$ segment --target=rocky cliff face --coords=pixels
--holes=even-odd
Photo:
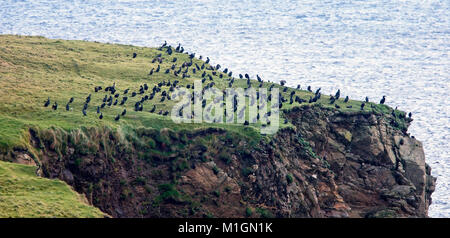
[[[368,114],[343,114],[328,110],[319,110],[315,108],[303,108],[292,111],[288,116],[297,127],[297,132],[303,136],[311,145],[318,155],[326,159],[330,165],[330,170],[334,172],[334,179],[340,194],[347,205],[352,209],[347,212],[352,217],[378,216],[425,217],[431,202],[431,194],[434,190],[435,178],[430,175],[430,168],[425,162],[424,152],[421,142],[410,136],[404,131],[398,129],[392,116]]]
[[[396,127],[393,119],[385,115],[365,114],[343,114],[332,110],[315,107],[301,107],[284,113],[295,128],[284,128],[271,138],[255,142],[220,129],[173,132],[167,128],[160,131],[142,128],[128,131],[115,131],[105,128],[82,129],[70,132],[57,129],[42,130],[30,129],[30,140],[35,156],[40,160],[42,176],[62,179],[88,198],[89,202],[115,217],[426,217],[435,182],[425,161],[421,143]],[[23,150],[8,151],[3,157],[18,161],[29,157],[31,151]]]

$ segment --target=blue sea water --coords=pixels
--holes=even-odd
[[[98,0],[25,1],[12,0],[0,0],[0,34],[40,35],[52,38],[76,39],[147,46],[156,46],[167,40],[171,45],[183,44],[186,50],[211,58],[213,62],[232,69],[233,73],[248,73],[253,76],[259,74],[265,80],[275,81],[286,80],[291,85],[321,87],[325,93],[334,93],[339,87],[343,94],[360,100],[367,96],[375,102],[386,94],[388,104],[413,114],[414,121],[409,131],[423,142],[427,161],[432,167],[434,176],[438,177],[437,186],[429,213],[433,217],[450,217],[450,56],[450,0],[362,0],[358,1],[334,0],[325,1],[317,0],[177,0],[170,1],[146,0],[137,1],[127,0],[106,1]]]

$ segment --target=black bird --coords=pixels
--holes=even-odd
[[[340,96],[340,89],[338,89],[338,90],[335,95],[336,96],[334,96],[336,100],[338,100]]]
[[[152,114],[156,109],[156,105],[154,105],[152,109],[150,111]]]
[[[172,62],[176,62],[177,60],[177,58],[175,56],[172,61]]]
[[[209,57],[208,56],[207,59],[205,62],[207,65],[210,61]]]
[[[124,116],[125,116],[126,112],[127,112],[125,108],[121,115]]]
[[[57,110],[58,106],[57,102],[55,102],[52,107],[53,110]]]
[[[91,94],[89,94],[89,95],[86,99],[86,103],[89,103],[91,100]]]
[[[255,76],[257,76],[257,80],[260,82],[262,82],[262,80],[258,74]]]
[[[137,57],[137,53],[134,52],[133,54],[133,58],[136,58]]]
[[[69,103],[67,104],[66,105],[66,111],[69,111],[70,109]]]
[[[335,101],[336,100],[335,97],[331,96],[330,99],[330,104],[333,104]]]
[[[115,121],[119,121],[120,119],[120,115],[118,115],[115,117]]]
[[[395,119],[396,117],[395,110],[392,110],[391,114]]]
[[[368,103],[369,101],[369,99],[366,95],[365,102]]]
[[[101,116],[100,114],[99,119],[103,119],[103,114],[101,112]]]
[[[154,69],[153,67],[149,73],[149,75],[152,75],[154,70]]]
[[[48,107],[50,104],[50,99],[48,98],[45,103],[44,106],[44,107]]]
[[[127,94],[129,91],[129,89],[124,90],[124,93],[122,94]]]
[[[316,90],[315,95],[316,95],[320,92],[321,88],[320,88]]]
[[[97,114],[100,113],[100,107],[98,105],[97,110]]]
[[[245,78],[249,80],[250,78],[248,74],[246,72],[245,77]]]
[[[159,72],[160,70],[160,66],[159,64],[155,72]]]
[[[87,116],[86,110],[84,109],[83,108],[82,112],[84,116]]]
[[[69,101],[69,103],[73,103],[74,99],[72,96]]]
[[[365,103],[363,102],[361,105],[361,110],[364,110]]]
[[[243,79],[243,75],[241,74],[239,74],[240,79]]]
[[[167,43],[166,40],[162,46],[163,47],[167,46]]]
[[[349,97],[347,95],[346,98],[345,97],[344,101],[346,104],[349,100]]]
[[[411,118],[412,117],[412,113],[410,112],[409,111],[408,117]]]
[[[385,97],[387,96],[383,96],[381,100],[380,99],[380,104],[384,104],[385,102]]]
[[[312,93],[311,86],[308,86],[307,89],[310,93],[311,91]]]
[[[286,82],[285,80],[281,80],[280,83],[281,86],[283,86],[287,83]]]

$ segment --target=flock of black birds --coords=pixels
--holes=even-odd
[[[203,87],[203,91],[214,86],[215,84],[213,76],[217,76],[221,79],[228,80],[228,86],[231,88],[235,82],[232,71],[227,68],[220,71],[222,65],[211,66],[209,56],[201,65],[194,63],[195,53],[191,53],[185,52],[183,47],[179,44],[174,50],[166,41],[158,50],[163,52],[158,54],[153,58],[152,63],[158,62],[158,66],[150,70],[148,75],[150,76],[161,71],[161,65],[164,59],[163,55],[164,51],[169,57],[174,52],[187,54],[189,59],[178,66],[176,63],[178,59],[175,57],[168,61],[173,64],[163,72],[167,74],[173,73],[174,76],[179,77],[183,79],[191,77],[191,73],[196,74],[201,72],[202,84],[208,81],[207,85]],[[119,105],[123,107],[130,97],[134,98],[140,95],[140,99],[135,102],[133,111],[140,112],[144,111],[144,102],[154,100],[159,94],[160,98],[159,102],[163,102],[166,100],[171,100],[170,92],[173,92],[179,86],[180,80],[175,80],[172,82],[163,80],[151,88],[145,83],[139,86],[139,90],[131,92],[129,88],[125,89],[123,92],[119,92],[115,83],[105,88],[97,85],[94,89],[94,93],[100,93],[104,91],[106,93],[100,105],[95,108],[99,119],[103,119],[103,109]],[[322,97],[321,88],[318,88],[308,100],[303,99],[296,95],[294,89],[290,92],[289,100],[284,97],[280,91],[279,96],[279,102],[272,105],[272,107],[277,106],[281,109],[284,103],[294,104],[294,102],[299,104],[307,102],[312,103],[316,102]],[[342,108],[336,102],[340,97],[341,92],[338,89],[335,94],[330,96],[329,103],[334,104],[335,108]],[[89,94],[85,100],[81,111],[84,116],[87,116],[87,110],[91,102],[92,94]],[[246,72],[244,75],[239,74],[239,78],[246,81],[247,89],[253,86],[249,76]],[[127,113],[126,108],[114,117],[114,121],[119,121],[121,117],[125,117]],[[258,87],[262,88],[265,83],[259,75],[256,75]],[[287,81],[281,80],[280,84],[284,93],[288,91],[289,87],[285,86]],[[361,104],[359,109],[364,111],[364,107],[370,102],[367,96]],[[70,111],[74,99],[72,96],[66,105],[66,111]],[[159,110],[158,114],[167,116],[170,112],[163,110]],[[44,107],[48,107],[51,103],[50,97],[44,102]],[[193,101],[200,96],[192,92],[191,99]],[[53,111],[58,109],[58,103],[55,101],[52,106]],[[157,109],[155,104],[148,112],[155,113]],[[185,88],[194,89],[194,84],[187,84]],[[379,104],[384,104],[387,96],[383,96]],[[234,102],[234,112],[236,112],[237,99],[235,97]],[[268,89],[270,93],[275,85],[271,84]],[[348,103],[350,97],[346,96],[343,102]],[[205,108],[206,104],[205,98],[202,102],[202,107]],[[307,91],[312,92],[311,86],[307,86]],[[133,53],[132,58],[137,58],[137,53]],[[397,117],[394,109],[391,114],[395,117]],[[297,85],[296,89],[300,90],[301,86]],[[260,96],[259,91],[257,93],[257,100]],[[346,108],[352,108],[352,105],[347,105]],[[267,99],[271,102],[271,94]],[[264,117],[270,116],[270,111]],[[202,61],[202,55],[198,58]],[[412,117],[411,113],[409,113],[408,117]],[[248,120],[244,124],[248,125]],[[259,119],[259,113],[256,118]],[[224,95],[227,93],[223,90]],[[405,116],[400,114],[400,117]],[[371,104],[372,108],[375,106]]]

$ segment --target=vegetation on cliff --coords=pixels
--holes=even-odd
[[[409,121],[404,112],[394,110],[388,106],[369,102],[361,109],[362,101],[352,100],[345,102],[343,96],[330,104],[330,96],[322,95],[317,101],[309,103],[309,99],[318,95],[311,91],[285,87],[265,81],[263,88],[277,87],[285,98],[295,94],[302,102],[284,103],[281,109],[286,122],[281,120],[281,133],[292,140],[283,143],[297,154],[282,155],[282,148],[275,149],[274,141],[283,141],[279,135],[267,136],[259,134],[261,124],[240,125],[213,123],[177,124],[158,111],[170,111],[174,102],[170,100],[163,101],[159,94],[143,104],[144,111],[133,111],[134,104],[144,95],[131,96],[131,92],[138,92],[141,85],[146,84],[150,89],[156,86],[168,91],[170,87],[157,84],[178,80],[181,87],[192,85],[195,80],[202,80],[202,73],[212,76],[203,82],[203,86],[214,82],[214,87],[223,90],[229,86],[230,75],[198,58],[192,58],[192,64],[205,65],[204,69],[193,72],[194,65],[189,70],[189,77],[176,76],[173,70],[166,73],[175,63],[177,68],[190,60],[190,54],[175,52],[167,54],[168,47],[162,49],[78,41],[55,40],[38,37],[2,35],[0,39],[0,86],[3,95],[0,99],[0,160],[15,161],[26,153],[42,169],[38,172],[48,177],[62,179],[87,196],[88,201],[115,216],[212,216],[223,213],[232,216],[288,216],[292,213],[296,216],[320,216],[325,214],[318,210],[311,211],[311,206],[327,207],[331,205],[313,198],[308,181],[322,178],[329,187],[329,199],[342,200],[335,190],[329,163],[315,152],[313,146],[294,130],[299,125],[291,115],[300,108],[318,108],[348,115],[382,115],[394,129],[405,132]],[[106,93],[104,89],[114,84],[121,98],[125,89],[130,89],[127,103],[102,108],[102,120],[96,111]],[[304,204],[292,205],[283,200],[288,192],[273,197],[256,195],[265,186],[285,190],[290,187],[301,194],[298,199],[311,196]],[[200,179],[199,176],[216,177],[215,183],[223,179],[229,179],[227,185],[215,187]],[[197,194],[189,187],[188,183],[198,183],[209,188]],[[254,166],[262,162],[266,163],[274,159],[271,173]],[[234,88],[247,88],[247,79],[235,77]],[[16,196],[24,207],[35,205],[22,197]],[[15,176],[12,170],[3,170],[2,176],[6,178]],[[95,212],[87,214],[81,210],[73,216],[98,216]],[[265,185],[261,178],[269,178],[281,181]],[[88,96],[91,103],[83,116],[82,110]],[[307,160],[306,165],[293,162],[293,158]],[[19,193],[28,191],[26,187],[13,187]],[[344,133],[345,140],[352,141],[352,133]],[[183,208],[183,213],[174,213],[172,207]],[[231,201],[235,209],[220,206]],[[124,109],[128,109],[126,115],[114,120]],[[54,102],[58,102],[59,108],[55,110],[50,109]],[[68,213],[62,212],[53,216],[72,216]],[[8,212],[0,216],[22,216]],[[48,108],[43,106],[49,97],[51,102]],[[38,184],[49,180],[35,178]],[[75,101],[66,107],[66,103],[73,97]],[[99,93],[94,92],[97,86],[103,87]],[[257,88],[258,80],[249,80]],[[161,71],[148,74],[159,67]],[[158,110],[149,112],[154,105]],[[44,210],[35,211],[40,216]]]

